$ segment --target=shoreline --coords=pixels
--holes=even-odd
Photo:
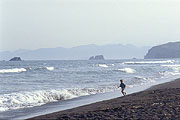
[[[104,119],[102,118],[111,119],[163,119],[180,119],[180,77],[179,79],[173,80],[173,81],[160,84],[150,87],[150,88],[140,92],[131,94],[123,97],[119,97],[114,99],[108,100],[103,101],[90,104],[62,111],[52,113],[30,118],[27,120],[32,120],[51,119],[55,119],[59,120],[64,119]]]
[[[48,103],[41,106],[38,106],[26,108],[15,110],[6,111],[1,113],[0,114],[0,119],[27,119],[39,116],[48,114],[66,110],[76,108],[82,106],[107,100],[109,100],[123,96],[120,91],[120,88],[119,90],[108,92],[98,94],[94,94],[85,96],[81,96],[76,98],[65,100],[53,102]],[[154,85],[154,83],[150,83],[152,84],[146,84],[145,86],[137,87],[130,88],[125,91],[129,94],[136,93],[142,91],[143,91],[149,88],[149,87]],[[159,84],[161,83],[163,82],[159,82]]]

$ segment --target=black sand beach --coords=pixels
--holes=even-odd
[[[165,83],[151,87],[151,88],[144,91],[132,94],[122,97],[117,98],[110,100],[95,103],[63,111],[53,113],[36,117],[28,119],[31,120],[45,120],[47,119],[52,120],[56,120],[77,119],[83,119],[81,120],[88,119],[120,119],[146,119],[153,120],[151,119],[160,120],[180,120],[180,79],[176,79],[176,80],[171,82]]]

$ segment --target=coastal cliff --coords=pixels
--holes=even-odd
[[[171,58],[180,58],[180,42],[171,42],[164,44],[152,47],[152,48],[148,50],[148,53],[143,57],[146,59],[156,59]]]

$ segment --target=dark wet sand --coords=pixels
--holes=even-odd
[[[45,119],[54,120],[58,120],[79,119],[83,120],[88,119],[98,120],[107,119],[121,119],[119,120],[126,119],[131,120],[140,119],[153,120],[151,119],[158,120],[180,120],[180,79],[177,79],[177,80],[170,82],[154,86],[147,90],[122,97],[121,97],[114,99],[95,103],[88,105],[83,106],[67,110],[44,115],[29,119],[30,120],[47,120]]]

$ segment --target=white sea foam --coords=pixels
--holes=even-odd
[[[147,77],[141,76],[134,76],[133,80],[132,78],[131,80],[131,84],[130,82],[131,87],[139,86],[144,85],[150,83],[155,83],[156,82],[156,78]]]
[[[15,73],[22,72],[26,72],[26,69],[24,68],[13,68],[11,69],[2,69],[1,68],[0,73]]]
[[[118,71],[120,71],[128,73],[135,73],[137,71],[131,68],[121,68],[123,69],[118,69]]]
[[[124,62],[121,64],[159,64],[170,63],[174,63],[174,60],[164,60],[160,61],[134,61]]]
[[[52,71],[56,68],[52,67],[39,67],[35,68],[37,67],[33,67],[31,68],[27,68],[27,69],[32,71],[35,70],[47,70]]]
[[[155,80],[151,78],[140,76],[137,76],[133,77],[137,80],[140,80],[142,84],[143,83],[148,83],[155,82]]]
[[[108,64],[111,66],[115,66],[115,64]]]
[[[167,67],[173,69],[175,74],[179,73],[180,71],[180,65],[179,64],[176,64],[172,65],[162,65],[160,66]]]
[[[109,66],[105,64],[97,64],[98,67],[103,67],[107,68]]]
[[[171,65],[162,65],[160,66],[167,67],[180,67],[180,64],[175,64]]]
[[[25,72],[29,70],[31,71],[36,70],[41,70],[45,69],[51,71],[55,70],[54,69],[54,67],[41,67],[37,68],[19,68],[5,69],[0,69],[0,73],[14,73]]]
[[[140,80],[141,79],[145,80],[147,79],[141,76],[134,76],[134,79]]]
[[[158,73],[162,76],[173,76],[180,75],[180,71],[175,70],[174,72],[164,71]]]
[[[25,108],[28,107],[39,106],[46,103],[56,101],[58,100],[69,99],[76,97],[76,96],[66,90],[49,90],[45,91],[41,90],[43,91],[24,92],[16,93],[6,94],[4,95],[0,95],[0,110],[3,111],[13,109]]]
[[[54,67],[45,67],[46,69],[51,71],[54,70]]]
[[[102,93],[112,91],[115,89],[117,89],[117,86],[110,86],[112,87],[107,87],[99,89],[89,88],[80,89],[78,88],[70,89],[52,90],[43,90],[28,92],[27,91],[25,92],[14,93],[8,94],[0,95],[0,111],[5,111],[13,109],[25,108],[30,107],[39,106],[47,103],[56,101],[63,100],[71,99],[76,97],[88,95],[93,94]]]

